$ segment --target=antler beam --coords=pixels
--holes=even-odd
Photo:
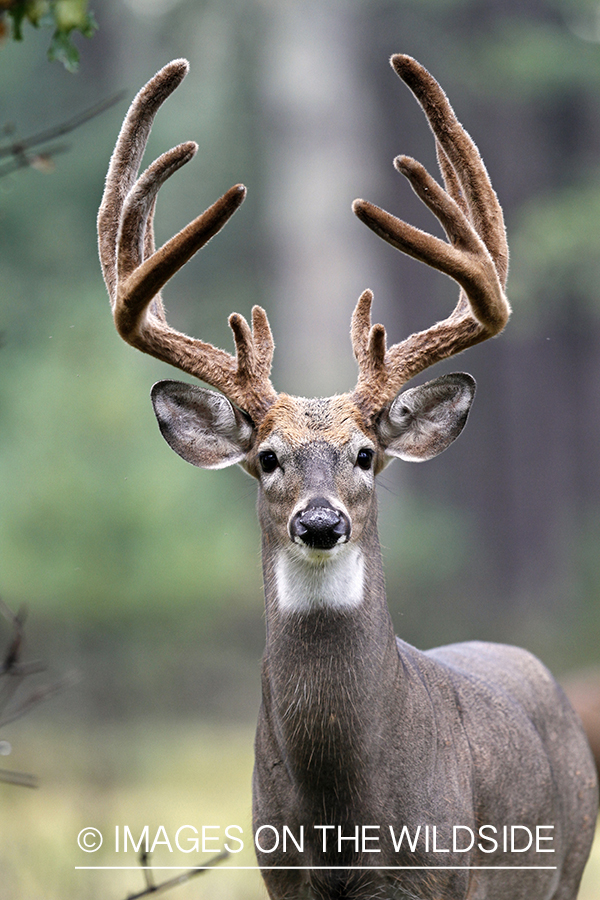
[[[477,147],[458,121],[442,89],[425,68],[409,56],[399,54],[392,57],[391,66],[413,92],[424,111],[436,140],[437,154],[445,189],[434,180],[420,163],[407,156],[398,156],[394,162],[396,169],[406,177],[417,195],[439,220],[448,238],[448,243],[428,234],[364,200],[356,200],[353,205],[354,213],[377,234],[396,248],[453,278],[461,287],[457,306],[448,318],[386,349],[385,329],[380,325],[371,326],[372,293],[366,290],[360,298],[352,318],[352,344],[359,366],[359,378],[352,398],[370,418],[396,395],[405,382],[433,364],[499,333],[508,321],[510,308],[504,292],[508,268],[508,251],[502,211]]]
[[[202,214],[157,250],[154,243],[153,218],[158,190],[170,176],[193,158],[198,148],[194,142],[186,142],[161,155],[138,177],[138,172],[156,112],[186,76],[189,66],[186,60],[175,60],[158,72],[135,97],[125,119],[112,156],[98,218],[99,252],[116,326],[123,339],[138,349],[171,364],[219,389],[257,421],[261,420],[277,395],[269,380],[274,344],[265,311],[256,305],[252,311],[252,329],[242,315],[234,314],[228,319],[234,335],[236,356],[174,330],[167,324],[160,292],[169,279],[222,228],[244,200],[246,191],[243,185],[235,185]]]

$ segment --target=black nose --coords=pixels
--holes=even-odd
[[[351,529],[350,522],[346,515],[332,507],[330,503],[324,498],[319,497],[310,501],[304,509],[295,514],[290,524],[290,533],[293,541],[298,538],[309,547],[316,549],[330,549],[342,540],[349,537]]]

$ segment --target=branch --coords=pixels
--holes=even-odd
[[[26,773],[17,772],[12,770],[0,769],[0,781],[7,783],[25,787],[36,788],[40,785],[37,776]]]
[[[0,728],[28,713],[35,706],[74,681],[73,676],[68,676],[54,683],[39,686],[18,701],[12,702],[15,695],[27,677],[45,671],[47,667],[40,662],[22,663],[21,658],[24,642],[24,625],[26,618],[26,610],[23,606],[15,615],[0,598],[0,613],[11,623],[13,632],[0,667]],[[0,781],[30,787],[37,787],[38,783],[36,776],[10,770],[0,769]],[[10,743],[3,741],[0,744],[3,753],[10,753]]]
[[[121,91],[97,103],[82,112],[55,126],[41,131],[22,140],[16,140],[0,147],[0,158],[12,157],[11,161],[0,168],[0,178],[26,167],[33,167],[48,170],[55,156],[71,149],[69,144],[59,144],[51,146],[34,153],[29,152],[35,147],[45,144],[73,131],[90,120],[96,117],[122,100],[125,95],[125,91]]]
[[[214,867],[230,856],[229,851],[222,851],[221,853],[209,859],[205,865],[188,870],[179,875],[165,881],[159,884],[154,883],[151,867],[147,865],[150,855],[143,851],[140,856],[140,864],[143,868],[146,884],[146,888],[142,891],[138,893],[128,895],[127,900],[138,900],[151,894],[155,894],[164,892],[174,887],[184,883]]]

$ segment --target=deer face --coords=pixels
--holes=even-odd
[[[280,395],[258,430],[253,448],[246,461],[246,469],[259,480],[261,526],[273,536],[279,547],[294,545],[298,554],[307,559],[321,560],[336,553],[346,544],[358,542],[372,503],[375,472],[383,463],[374,429],[366,429],[356,406],[345,396],[311,400]]]
[[[382,410],[374,423],[368,425],[350,394],[321,399],[298,398],[280,394],[258,427],[222,395],[196,386],[168,381],[153,386],[152,400],[162,434],[173,449],[187,461],[202,468],[219,468],[239,462],[259,482],[259,510],[262,527],[276,547],[293,558],[317,565],[360,543],[363,530],[375,506],[375,477],[394,456],[417,462],[437,455],[456,438],[465,424],[476,386],[469,375],[457,374],[440,378],[404,392]]]

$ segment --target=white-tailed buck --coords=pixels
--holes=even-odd
[[[162,434],[177,453],[196,466],[215,469],[238,463],[257,480],[266,608],[266,636],[253,789],[253,815],[259,863],[271,898],[427,898],[431,900],[567,900],[575,897],[592,839],[597,814],[597,788],[593,762],[582,729],[560,688],[540,662],[519,648],[475,641],[422,652],[396,638],[388,611],[377,531],[375,478],[392,458],[423,461],[443,451],[463,429],[476,386],[467,374],[446,375],[400,393],[403,384],[430,366],[502,331],[510,312],[504,292],[508,258],[502,212],[476,147],[457,120],[440,86],[416,60],[397,54],[391,65],[421,103],[435,137],[445,190],[415,160],[401,155],[394,164],[443,226],[449,242],[428,235],[363,200],[354,202],[355,214],[389,244],[452,277],[461,287],[458,305],[447,319],[387,349],[384,326],[371,324],[371,292],[362,293],[352,317],[351,338],[360,373],[351,393],[323,399],[304,399],[276,393],[269,379],[274,342],[264,310],[254,306],[251,328],[241,314],[230,315],[236,356],[173,330],[166,320],[159,292],[172,275],[223,226],[244,199],[245,187],[237,185],[157,251],[152,224],[157,192],[166,179],[195,155],[196,144],[184,143],[162,155],[137,177],[154,114],[187,73],[187,62],[178,59],[163,68],[137,95],[125,119],[110,165],[98,221],[101,261],[118,331],[128,343],[195,376],[223,392],[166,380],[153,386],[152,399]]]

